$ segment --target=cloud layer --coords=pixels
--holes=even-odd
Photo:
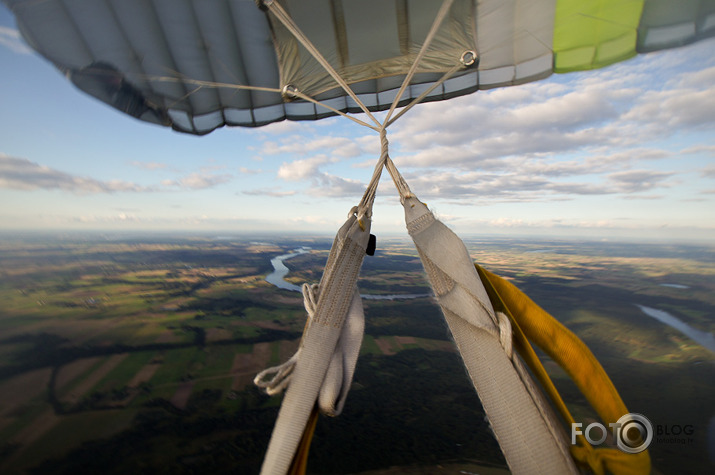
[[[649,198],[660,197],[681,180],[684,170],[664,168],[664,163],[688,156],[715,156],[713,143],[687,141],[685,147],[672,147],[667,141],[686,134],[702,134],[700,140],[715,130],[715,66],[702,66],[701,59],[708,60],[707,46],[699,49],[664,52],[635,64],[619,64],[602,70],[579,73],[514,87],[484,91],[451,100],[424,104],[413,109],[390,129],[391,156],[417,193],[431,200],[440,199],[471,204],[474,199],[515,202],[574,199],[590,195],[616,195]],[[293,124],[273,125],[259,149],[262,155],[284,157],[275,176],[289,186],[308,185],[306,195],[359,197],[379,151],[378,136],[358,129],[347,137],[336,137],[334,128],[325,136],[318,122],[298,130]],[[697,173],[706,178],[713,176],[712,167],[699,167]]]
[[[231,181],[233,177],[230,173],[218,173],[205,168],[197,172],[190,173],[175,179],[163,180],[160,185],[145,186],[121,180],[101,180],[93,178],[74,175],[22,158],[13,157],[0,153],[0,188],[29,191],[34,190],[59,190],[79,195],[103,193],[128,192],[149,192],[183,190],[198,190],[212,188]],[[153,170],[164,168],[158,164],[144,164],[132,163],[133,166]]]
[[[116,192],[132,192],[149,191],[149,189],[133,183],[117,180],[103,181],[87,177],[76,176],[38,164],[27,159],[11,157],[0,153],[0,188],[6,188],[20,190],[35,190],[42,189],[51,190],[55,189],[78,194],[109,193]]]

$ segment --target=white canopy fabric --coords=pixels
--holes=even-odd
[[[224,125],[258,126],[281,120],[310,120],[335,114],[330,109],[280,94],[287,85],[343,113],[359,111],[361,107],[338,86],[265,6],[257,5],[256,0],[1,0],[13,11],[25,40],[84,91],[137,118],[194,134],[204,134]],[[518,84],[543,78],[551,73],[599,67],[644,52],[681,45],[715,34],[715,0],[456,0],[400,100],[402,106],[417,97],[459,61],[464,52],[474,51],[477,61],[472,66],[462,68],[425,97],[425,101],[446,99],[483,89]],[[441,2],[432,0],[286,0],[280,2],[298,26],[371,111],[389,108],[429,29]]]

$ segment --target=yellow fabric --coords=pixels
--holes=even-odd
[[[512,284],[498,276],[475,265],[495,310],[504,312],[510,318],[513,328],[514,346],[541,383],[545,391],[569,426],[574,420],[528,341],[533,342],[563,368],[575,383],[605,424],[613,423],[629,412],[606,373],[586,345],[576,336]],[[576,461],[587,466],[598,475],[607,473],[634,475],[650,473],[650,460],[647,450],[636,454],[629,454],[616,449],[595,449],[580,434],[571,451]]]
[[[305,475],[306,471],[309,452],[312,439],[317,423],[319,413],[317,405],[313,410],[307,423],[301,440],[288,471],[286,475]]]
[[[641,20],[644,0],[556,0],[553,37],[554,71],[560,73],[573,71],[595,69],[635,56],[638,37],[638,28]]]

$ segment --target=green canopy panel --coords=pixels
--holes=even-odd
[[[360,107],[272,14],[252,0],[2,0],[15,14],[19,28],[30,45],[63,72],[79,88],[129,115],[189,133],[204,134],[224,125],[258,126],[281,120],[312,120],[335,114],[305,100],[287,98],[279,92],[287,85],[341,112],[358,112]],[[478,59],[472,67],[463,67],[425,97],[425,101],[446,99],[483,89],[519,84],[544,78],[552,73],[597,68],[645,52],[683,45],[715,34],[715,0],[455,0],[400,101],[401,106],[422,94],[469,51],[474,51]],[[280,0],[293,21],[371,111],[388,109],[416,56],[442,2],[434,0]]]

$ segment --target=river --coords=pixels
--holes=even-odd
[[[681,332],[711,352],[715,353],[715,337],[713,334],[696,329],[687,324],[676,317],[665,311],[652,308],[641,305],[636,305],[643,313]],[[285,278],[290,270],[284,263],[284,261],[309,252],[312,248],[303,246],[289,253],[277,256],[270,261],[274,271],[265,278],[267,282],[279,288],[291,291],[302,292],[301,286],[296,285],[286,281]],[[388,295],[370,294],[361,294],[362,298],[368,300],[390,300],[422,298],[432,296],[428,293],[421,294],[392,294]]]
[[[304,246],[284,255],[277,256],[270,261],[274,271],[265,278],[267,282],[279,288],[292,291],[301,292],[302,290],[301,286],[296,285],[286,281],[285,278],[290,270],[284,263],[284,261],[309,252],[312,248]],[[373,294],[361,294],[361,297],[366,300],[399,300],[421,298],[430,297],[432,293],[423,293],[421,294],[391,294],[387,295]]]
[[[309,252],[312,248],[303,246],[287,254],[277,256],[270,261],[274,269],[272,273],[267,276],[265,280],[269,283],[279,288],[292,291],[301,292],[302,290],[301,286],[290,283],[284,280],[290,269],[284,265],[283,261]]]
[[[636,306],[645,314],[677,330],[684,334],[711,352],[715,353],[715,335],[692,327],[666,311],[656,309],[636,304]]]

